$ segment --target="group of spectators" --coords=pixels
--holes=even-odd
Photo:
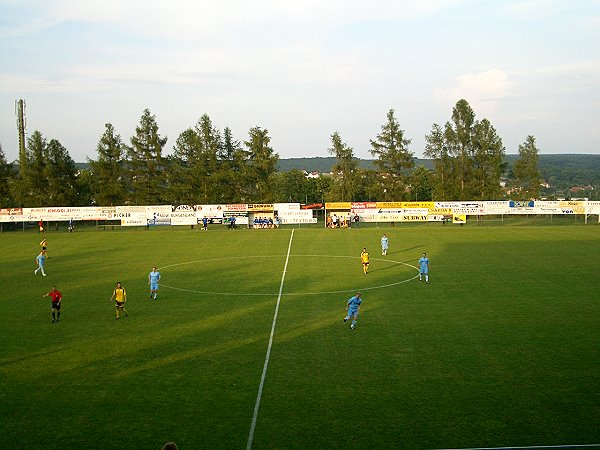
[[[328,215],[326,219],[326,224],[327,228],[344,228],[359,227],[360,218],[357,213],[356,215],[349,214],[346,216],[338,216],[335,213],[331,215]]]
[[[278,215],[273,217],[255,217],[253,223],[253,229],[261,229],[276,228],[280,226],[280,221]]]

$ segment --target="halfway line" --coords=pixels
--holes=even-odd
[[[257,396],[251,425],[247,443],[246,450],[251,450],[255,430],[260,403],[267,371],[269,362],[276,324],[280,302],[282,296],[283,286],[287,269],[290,254],[294,231],[292,228],[287,254],[280,285],[279,292],[274,315],[267,351]]]

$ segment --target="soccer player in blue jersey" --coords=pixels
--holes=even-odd
[[[346,306],[347,314],[345,318],[344,317],[344,322],[347,322],[348,319],[352,318],[351,329],[355,329],[358,313],[362,302],[361,297],[361,293],[357,292],[356,294],[347,301],[347,308]]]
[[[388,247],[389,241],[387,236],[384,233],[381,239],[382,256],[386,256],[387,254]]]
[[[422,276],[425,275],[426,284],[427,283],[429,283],[429,277],[428,273],[429,269],[429,260],[425,252],[424,252],[418,262],[419,266],[419,279],[420,283],[422,280]]]
[[[39,270],[45,278],[46,275],[45,270],[45,262],[47,257],[47,253],[45,249],[43,249],[36,258],[36,263],[38,267],[39,268],[35,269],[34,274],[37,274]]]
[[[148,283],[150,286],[150,299],[154,298],[155,301],[157,297],[157,292],[159,288],[159,282],[161,278],[161,276],[160,272],[158,272],[156,267],[153,267],[151,272],[149,273],[148,278]]]

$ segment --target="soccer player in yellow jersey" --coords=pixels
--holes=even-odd
[[[363,270],[364,274],[367,274],[368,273],[369,265],[369,253],[368,253],[366,248],[363,248],[362,252],[361,253],[361,261],[363,266]]]
[[[116,319],[120,319],[120,312],[124,313],[126,318],[128,316],[127,312],[124,307],[126,302],[126,292],[125,288],[121,284],[121,282],[117,282],[116,286],[111,297],[109,301],[115,300],[116,314]]]

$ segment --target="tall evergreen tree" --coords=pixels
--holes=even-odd
[[[248,172],[248,162],[250,154],[241,144],[240,141],[235,140],[230,128],[225,128],[223,132],[223,138],[221,156],[223,164],[222,168],[225,178],[222,188],[223,203],[234,203],[243,202],[246,198],[246,190],[244,187],[244,174]]]
[[[505,153],[501,138],[497,134],[495,129],[491,124],[488,119],[484,119],[479,122],[475,122],[473,138],[473,182],[471,191],[473,194],[472,198],[479,200],[492,200],[499,199],[501,195],[500,179],[506,168],[504,161]]]
[[[254,127],[249,130],[249,139],[243,142],[249,152],[249,162],[247,168],[248,184],[250,199],[259,202],[266,202],[272,200],[272,194],[269,184],[276,171],[276,167],[279,157],[269,145],[271,139],[268,135],[268,130],[258,127]]]
[[[456,176],[455,180],[457,184],[459,200],[468,200],[470,196],[468,185],[469,180],[472,176],[472,171],[473,137],[475,121],[475,113],[467,101],[461,98],[454,107],[452,113],[452,122],[447,122],[445,132],[446,141],[449,152],[453,159],[454,172]]]
[[[120,135],[116,133],[112,124],[108,123],[105,126],[105,130],[98,143],[97,148],[98,160],[89,160],[93,183],[94,197],[96,204],[106,206],[121,205],[125,203],[127,196],[127,177],[125,171],[125,147],[121,139]]]
[[[66,148],[57,140],[51,139],[48,143],[45,154],[45,163],[43,171],[43,177],[46,183],[46,194],[44,200],[45,206],[62,206],[75,204],[77,196],[76,181],[76,175],[77,171],[73,160],[70,156]]]
[[[538,158],[539,151],[536,145],[536,140],[534,136],[528,135],[524,143],[519,146],[519,157],[514,164],[513,171],[518,186],[522,187],[522,197],[525,198],[535,199],[539,197],[540,181],[540,174],[538,166]]]
[[[408,149],[411,139],[406,139],[403,131],[394,115],[394,110],[390,109],[387,114],[387,121],[381,128],[381,132],[377,136],[375,140],[370,140],[371,148],[370,153],[377,158],[374,163],[381,178],[381,182],[384,187],[384,196],[383,200],[398,200],[403,198],[408,184],[408,176],[414,164],[413,155]]]
[[[331,135],[331,140],[332,146],[327,150],[336,157],[336,162],[332,168],[333,174],[333,180],[331,193],[336,201],[351,201],[356,193],[356,179],[357,163],[354,157],[353,149],[343,142],[339,132],[337,131]]]
[[[165,178],[163,177],[164,163],[162,154],[168,138],[162,138],[159,133],[159,128],[155,116],[151,114],[149,110],[145,109],[140,120],[140,124],[136,128],[135,135],[131,137],[131,145],[128,149],[128,159],[127,163],[132,187],[131,200],[133,204],[146,205],[160,204],[164,202],[165,190]]]
[[[174,148],[174,152],[169,165],[168,178],[169,176],[169,201],[174,204],[184,204],[193,205],[202,203],[202,188],[205,175],[199,162],[199,156],[201,152],[201,146],[198,135],[193,128],[189,128],[181,133],[177,139]]]
[[[205,114],[201,116],[196,128],[199,137],[200,147],[200,157],[198,162],[201,166],[204,175],[202,193],[203,203],[222,203],[221,191],[222,185],[225,180],[225,176],[222,170],[222,162],[223,156],[221,135],[219,131],[213,124],[209,116]]]
[[[438,124],[433,123],[431,134],[425,136],[426,142],[424,156],[433,160],[435,171],[433,177],[433,189],[432,194],[434,200],[444,201],[452,198],[451,193],[450,179],[452,171],[452,166],[451,159],[446,144],[444,129]]]
[[[447,122],[443,128],[437,124],[433,125],[431,133],[426,136],[426,145],[424,155],[434,160],[436,171],[434,178],[434,198],[442,200],[496,199],[500,197],[500,176],[505,171],[504,154],[504,148],[501,140],[498,136],[495,129],[487,119],[480,121],[475,120],[475,113],[466,100],[460,99],[453,109],[451,121]]]
[[[170,186],[175,203],[195,204],[204,203],[223,203],[224,195],[223,191],[227,181],[227,171],[228,163],[220,133],[213,125],[209,116],[205,113],[195,126],[182,132],[176,141],[170,174]]]
[[[36,130],[32,134],[27,140],[27,145],[24,158],[26,163],[20,163],[18,182],[15,187],[14,193],[18,206],[30,207],[47,206],[46,183],[43,172],[46,162],[47,142],[40,131]]]

